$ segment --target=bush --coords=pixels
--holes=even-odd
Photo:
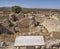
[[[12,11],[16,13],[20,13],[22,10],[22,8],[18,6],[12,6]]]

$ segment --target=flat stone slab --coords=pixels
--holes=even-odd
[[[36,46],[45,45],[44,39],[43,36],[17,36],[15,40],[14,46]]]

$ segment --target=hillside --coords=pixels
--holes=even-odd
[[[45,36],[47,39],[50,39],[50,35],[54,32],[56,32],[56,33],[60,31],[52,31],[51,33],[49,32],[50,31],[49,28],[51,24],[47,24],[47,22],[44,21],[48,21],[49,23],[52,23],[53,22],[53,24],[56,24],[54,23],[55,21],[59,23],[60,22],[60,14],[59,14],[60,12],[58,10],[55,11],[54,10],[53,11],[50,9],[50,10],[47,9],[47,10],[45,9],[45,10],[42,10],[42,9],[34,9],[34,10],[37,10],[34,12],[33,13],[27,13],[27,14],[24,14],[23,13],[21,14],[20,12],[19,14],[8,14],[8,15],[2,15],[2,16],[0,16],[0,23],[3,27],[0,29],[1,31],[0,32],[1,32],[1,34],[6,34],[10,36],[10,33],[8,32],[11,31],[11,34],[12,36],[15,36],[15,35],[42,35]],[[9,8],[2,8],[2,9],[6,9],[9,10]],[[7,30],[3,32],[2,30],[2,28],[3,30]],[[27,9],[27,8],[24,8],[24,9]],[[51,20],[49,20],[50,18]],[[47,27],[49,25],[49,27]],[[4,27],[5,29],[3,29]],[[46,36],[48,36],[48,38]],[[31,9],[28,9],[31,10]],[[49,22],[52,21],[52,22]],[[59,38],[59,37],[56,37]],[[38,10],[40,10],[38,11]],[[10,30],[8,31],[8,30]],[[46,24],[46,25],[45,25]],[[47,26],[46,25],[47,25]],[[58,36],[58,35],[57,35]],[[52,37],[51,37],[52,38]]]
[[[2,45],[2,48],[6,49],[4,48],[8,49],[10,48],[15,49],[13,46],[13,44],[15,40],[16,36],[43,36],[46,43],[46,46],[49,46],[47,47],[52,46],[52,42],[54,46],[55,43],[58,43],[59,45],[60,39],[60,10],[46,9],[33,9],[29,8],[31,9],[25,8],[22,9],[27,10],[32,10],[32,12],[24,14],[25,13],[21,13],[17,14],[10,12],[12,13],[6,14],[2,14],[4,13],[0,14],[0,46],[2,44],[3,46],[2,42],[5,42],[7,44],[8,42],[8,48],[7,47],[3,47]],[[8,10],[9,12],[10,8],[4,8],[3,6],[2,10],[0,7],[0,10],[5,11],[3,10]]]

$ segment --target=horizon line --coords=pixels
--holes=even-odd
[[[60,10],[60,8],[41,8],[35,7],[37,8],[33,7],[23,7],[19,6],[22,8],[34,9],[51,9],[52,10],[53,9]],[[0,6],[0,8],[4,8],[3,7],[7,8],[7,7],[11,8],[13,6]],[[19,5],[14,5],[17,6]]]

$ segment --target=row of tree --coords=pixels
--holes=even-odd
[[[34,13],[38,10],[34,9],[23,8],[19,6],[12,6],[12,7],[5,10],[4,8],[3,13],[4,14],[9,14],[13,12],[18,14],[19,13],[23,13],[24,14],[33,12]]]
[[[12,6],[11,10],[12,8],[12,12],[16,13],[20,13],[20,12],[25,14],[28,13],[32,12],[32,10],[28,9],[30,10],[26,9],[23,9],[19,6]]]

